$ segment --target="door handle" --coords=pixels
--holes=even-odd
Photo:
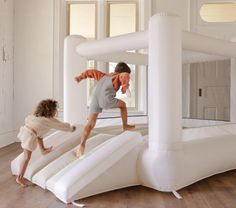
[[[203,89],[199,88],[198,93],[198,94],[201,98],[202,94],[202,90]]]

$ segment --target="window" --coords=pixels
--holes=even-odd
[[[148,20],[150,16],[150,11],[151,0],[102,0],[104,1],[96,0],[92,1],[86,0],[66,0],[67,6],[67,35],[74,34],[81,35],[89,39],[101,39],[107,37],[115,36],[138,31],[139,29],[144,30],[147,26]],[[147,85],[146,81],[147,77],[147,71],[145,66],[141,66],[129,65],[131,69],[131,77],[130,86],[131,96],[117,92],[117,98],[124,100],[133,115],[147,113],[147,101],[146,96]],[[108,73],[114,71],[114,68],[117,63],[107,63],[90,60],[87,65],[87,68],[96,68]],[[91,97],[95,82],[94,80],[88,79],[87,84],[87,104],[90,105]],[[102,117],[111,116],[110,112],[117,114],[113,111],[106,111]],[[132,53],[137,51],[128,51]],[[141,19],[138,14],[142,15]],[[141,20],[139,25],[139,19]]]
[[[69,28],[70,31],[69,32],[70,35],[77,34],[81,35],[89,39],[94,39],[95,37],[95,23],[96,5],[93,3],[87,4],[89,3],[78,3],[76,4],[70,4],[70,11],[69,16],[70,14],[69,21],[70,21]],[[86,24],[86,28],[85,26]]]
[[[69,15],[68,13],[69,19],[69,35],[75,35],[75,34],[84,36],[88,39],[92,40],[96,38],[96,2],[84,2],[80,1],[82,2],[78,2],[70,3],[68,4],[69,8]],[[87,103],[88,107],[90,105],[92,92],[95,85],[95,81],[91,79],[87,79]],[[92,69],[96,68],[96,62],[90,59],[87,63],[87,69]]]
[[[200,10],[200,15],[202,19],[206,22],[219,22],[217,23],[224,22],[235,22],[236,20],[236,3],[209,3],[203,5]]]
[[[109,21],[108,26],[109,24],[108,36],[112,37],[113,36],[121,35],[127,33],[135,32],[136,30],[136,7],[136,3],[109,3]]]
[[[137,6],[136,2],[124,2],[126,3],[118,2],[112,2],[112,1],[108,3],[108,30],[107,32],[109,37],[120,35],[137,31]],[[130,88],[131,96],[127,96],[127,94],[122,94],[120,89],[117,93],[117,98],[122,100],[125,101],[128,108],[137,108],[136,101],[137,93],[135,92],[139,89],[135,85],[137,77],[136,69],[136,65],[128,65],[131,69],[130,80]],[[113,72],[115,67],[117,63],[109,63],[108,66],[108,73]],[[134,52],[136,51],[131,51]]]

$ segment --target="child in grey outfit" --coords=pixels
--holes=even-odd
[[[80,145],[76,153],[77,157],[79,157],[84,154],[85,144],[87,139],[91,131],[94,127],[99,113],[101,113],[103,109],[120,108],[122,122],[123,124],[123,130],[130,130],[136,127],[133,125],[128,125],[127,120],[127,110],[125,102],[116,98],[116,92],[121,88],[122,93],[126,93],[126,91],[129,87],[129,83],[131,70],[127,64],[123,62],[121,62],[116,65],[114,73],[106,74],[100,71],[93,69],[91,70],[87,70],[81,74],[75,77],[75,79],[78,83],[82,80],[88,78],[93,78],[98,81],[97,85],[93,92],[92,99],[90,106],[90,110],[89,114],[90,114],[88,122],[83,132],[81,139]]]

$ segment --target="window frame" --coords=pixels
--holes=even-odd
[[[66,34],[69,35],[70,35],[70,7],[73,3],[73,5],[80,4],[91,4],[95,5],[95,36],[94,38],[90,38],[84,37],[88,40],[95,40],[97,39],[98,27],[98,23],[97,19],[98,13],[98,2],[94,0],[92,1],[79,0],[75,1],[67,1],[66,7],[67,13],[66,11],[67,18],[66,16],[67,21],[66,26]],[[90,81],[86,80],[87,90],[87,98],[86,96],[87,102],[87,112],[89,108],[88,97],[90,88],[89,90]],[[98,61],[94,60],[94,68],[98,67],[97,66],[97,62]],[[87,60],[87,64],[89,61],[91,60]],[[89,68],[88,66],[87,68]]]
[[[136,18],[135,16],[136,21],[135,28],[135,32],[137,32],[139,28],[138,25],[139,27],[139,2],[136,0],[123,1],[121,0],[110,0],[106,2],[106,10],[107,14],[106,19],[106,37],[110,37],[110,33],[109,35],[110,29],[110,8],[111,4],[135,4],[136,6]]]
[[[98,2],[94,0],[92,1],[80,0],[82,1],[78,0],[77,1],[73,0],[75,1],[66,1],[66,35],[70,35],[70,7],[71,4],[94,4],[95,6],[95,35],[94,40],[98,39],[97,38],[98,25],[97,21],[98,11]],[[90,40],[89,37],[88,40]]]
[[[60,10],[59,13],[64,16],[60,19],[64,20],[62,26],[58,26],[60,25],[59,19],[56,19],[55,23],[57,26],[63,28],[59,30],[61,37],[66,37],[69,33],[69,14],[68,10],[69,8],[69,4],[77,3],[79,4],[83,3],[88,4],[88,3],[95,4],[96,9],[96,14],[95,26],[96,24],[95,33],[95,39],[99,39],[106,38],[108,29],[107,20],[108,15],[107,12],[107,7],[108,3],[120,3],[124,4],[125,3],[136,3],[136,30],[143,30],[147,29],[148,25],[148,21],[151,16],[151,0],[130,0],[127,2],[127,0],[74,0],[66,0],[60,3],[60,8],[55,7],[55,10]],[[147,66],[135,66],[137,71],[135,79],[136,79],[135,86],[136,90],[135,97],[135,108],[128,108],[129,117],[142,116],[147,116],[148,110],[147,92],[148,88],[148,82],[147,84],[148,75]],[[120,117],[119,109],[112,109],[108,111],[104,110],[100,115],[99,118],[104,118],[102,119]],[[106,68],[106,63],[98,61],[95,61],[95,65],[97,68],[102,70]],[[60,38],[60,44],[63,45],[64,38]],[[146,48],[138,51],[141,52],[146,52]],[[63,100],[63,91],[60,94]],[[63,54],[63,47],[62,50],[59,54]],[[59,75],[62,77],[63,72]],[[59,85],[63,85],[63,82]],[[141,89],[142,93],[139,93]],[[61,78],[60,81],[63,81]],[[63,113],[63,107],[62,110]]]
[[[110,15],[111,5],[114,4],[135,4],[136,8],[135,15],[136,13],[135,20],[135,31],[133,32],[137,32],[139,28],[139,1],[137,0],[131,0],[127,1],[121,0],[110,0],[106,1],[106,24],[106,37],[110,37]],[[138,103],[139,97],[138,99],[139,94],[139,90],[138,79],[139,70],[137,65],[134,65],[135,67],[135,107],[129,107],[126,109],[130,112],[128,113],[133,113],[137,112],[137,114],[140,114],[138,107]],[[110,109],[108,110],[104,110],[105,113],[109,113],[114,114],[119,112],[119,109]],[[105,64],[105,68],[106,72],[109,72],[109,62],[106,62]],[[138,51],[134,51],[135,54]]]

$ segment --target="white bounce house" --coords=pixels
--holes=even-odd
[[[206,177],[236,168],[236,125],[231,124],[205,127],[182,129],[182,62],[191,62],[191,57],[182,58],[182,50],[192,51],[192,54],[208,53],[207,60],[218,60],[236,56],[236,43],[216,39],[188,32],[182,32],[180,20],[177,16],[165,14],[157,14],[150,18],[148,31],[132,33],[96,41],[88,41],[80,36],[71,36],[65,39],[64,110],[65,121],[78,123],[75,133],[56,132],[45,138],[45,145],[53,145],[55,150],[46,156],[41,156],[38,149],[34,152],[25,176],[29,180],[45,189],[51,190],[60,200],[66,203],[79,199],[108,191],[136,185],[140,185],[152,188],[159,191],[172,192],[178,197],[180,197],[176,191]],[[148,81],[148,133],[142,133],[142,127],[137,127],[136,131],[118,132],[117,127],[101,128],[95,128],[92,133],[87,143],[85,155],[76,159],[74,150],[79,143],[80,138],[86,118],[86,82],[77,85],[74,81],[74,76],[85,69],[87,59],[116,62],[124,61],[130,64],[148,65],[149,74]],[[23,153],[11,162],[12,173],[17,175]],[[148,56],[143,54],[133,54],[124,51],[143,49],[148,48]],[[193,56],[195,63],[197,58]]]

